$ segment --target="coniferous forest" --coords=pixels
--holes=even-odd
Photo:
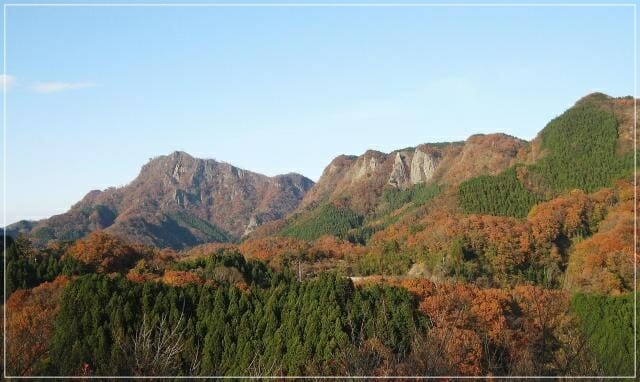
[[[319,181],[313,185],[293,175],[268,181],[256,176],[251,184],[239,170],[177,153],[151,160],[133,185],[92,194],[67,213],[37,222],[21,222],[5,228],[4,277],[6,348],[5,373],[12,376],[546,376],[633,376],[637,361],[634,352],[635,232],[636,197],[631,122],[634,99],[592,94],[550,122],[530,143],[502,134],[472,136],[465,142],[426,144],[387,154],[369,150],[361,156],[341,156],[332,161]],[[235,181],[218,190],[209,204],[232,199],[219,216],[204,203],[207,188],[196,188],[217,175]],[[174,179],[162,190],[157,179]],[[208,178],[197,178],[211,167]],[[132,209],[129,200],[140,201]]]

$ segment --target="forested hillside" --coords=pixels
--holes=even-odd
[[[81,235],[49,237],[30,224],[19,225],[26,234],[6,238],[7,374],[19,376],[41,375],[86,376],[115,375],[286,376],[633,376],[634,358],[635,214],[638,192],[633,175],[633,99],[591,94],[547,124],[531,143],[504,134],[476,135],[463,142],[427,144],[388,153],[369,151],[360,156],[341,156],[332,161],[314,187],[295,177],[277,180],[278,189],[264,188],[263,201],[247,208],[247,198],[236,199],[224,216],[235,229],[226,229],[185,207],[163,211],[162,224],[150,229],[145,218],[121,229],[154,234],[163,241],[136,240],[106,222],[126,220],[126,215],[112,213],[93,202],[105,196],[91,195],[81,204],[95,226]],[[185,178],[178,169],[177,185],[189,183],[188,193],[171,195],[171,203],[200,206],[193,183],[199,176]],[[254,212],[231,224],[235,209]]]

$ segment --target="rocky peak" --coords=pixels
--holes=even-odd
[[[394,162],[389,177],[388,184],[398,188],[405,189],[411,184],[410,180],[409,171],[409,166],[407,165],[408,159],[406,152],[397,152],[395,156]]]
[[[424,183],[432,179],[438,165],[442,159],[442,155],[440,151],[434,150],[427,147],[418,147],[415,151],[411,162],[410,179],[411,184]]]
[[[366,152],[363,156],[358,159],[354,169],[354,174],[351,181],[354,181],[369,176],[375,172],[379,162],[378,155],[371,154],[370,152],[368,156]]]
[[[169,246],[179,248],[209,241],[238,239],[246,232],[263,223],[280,218],[295,209],[314,183],[309,179],[294,173],[271,177],[238,168],[230,164],[209,159],[195,158],[184,152],[177,151],[172,153],[154,158],[144,165],[136,179],[124,187],[102,191],[93,191],[66,213],[35,223],[32,231],[48,232],[43,244],[48,240],[66,237],[80,237],[96,229],[103,229],[122,236],[130,240],[163,247]]]

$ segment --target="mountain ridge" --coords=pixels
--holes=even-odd
[[[8,234],[30,233],[39,245],[53,239],[74,240],[92,231],[103,229],[141,243],[178,248],[213,241],[232,241],[238,239],[258,225],[283,216],[298,204],[304,194],[315,183],[300,174],[291,173],[269,177],[211,159],[199,159],[181,151],[175,151],[169,154],[156,157],[143,165],[137,177],[125,186],[90,191],[65,213],[35,222],[20,221],[7,227]]]
[[[611,180],[623,175],[632,164],[633,136],[633,99],[626,97],[615,98],[599,93],[593,93],[580,99],[566,111],[553,119],[529,142],[504,133],[474,134],[464,141],[433,144],[427,143],[385,153],[371,149],[358,156],[339,155],[326,167],[316,185],[309,191],[295,211],[285,220],[270,223],[254,232],[249,239],[278,235],[306,238],[327,234],[336,235],[354,242],[363,243],[376,232],[384,228],[433,199],[438,208],[453,213],[485,213],[523,217],[535,203],[553,198],[573,187],[590,190],[610,184]],[[314,216],[320,216],[322,221],[335,221],[335,226],[309,224]],[[354,218],[343,218],[351,214],[357,215],[361,223],[353,225]],[[331,203],[336,209],[324,208]]]
[[[460,203],[454,189],[464,183],[466,189],[474,189],[467,181],[482,176],[497,176],[516,165],[521,166],[513,175],[526,191],[536,193],[530,199],[549,197],[549,190],[536,172],[536,166],[527,169],[550,154],[542,139],[559,117],[554,118],[531,142],[504,133],[474,134],[464,141],[424,143],[387,152],[369,149],[360,155],[338,155],[327,165],[317,183],[295,172],[269,177],[212,159],[198,159],[183,151],[176,151],[153,158],[142,167],[137,177],[125,186],[90,191],[67,212],[38,221],[20,221],[7,227],[8,234],[27,233],[40,245],[55,239],[74,240],[90,232],[103,229],[141,243],[180,249],[208,242],[232,242],[251,236],[258,227],[258,237],[276,233],[291,221],[329,202],[344,213],[375,217],[390,206],[415,199],[422,202],[442,192],[441,201],[455,210]],[[613,98],[601,93],[592,93],[578,100],[568,112],[577,108],[594,107],[611,115],[616,121],[617,153],[628,153],[633,147],[633,118],[629,115],[633,101],[628,97]],[[513,182],[505,177],[501,182]]]

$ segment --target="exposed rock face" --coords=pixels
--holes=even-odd
[[[376,157],[372,156],[367,158],[366,153],[362,158],[358,159],[356,165],[355,176],[351,179],[354,181],[365,177],[374,173],[378,164]]]
[[[471,177],[486,174],[496,174],[518,161],[518,154],[527,145],[525,141],[504,134],[472,135],[467,141],[444,144],[424,144],[410,150],[406,149],[387,154],[371,150],[358,157],[352,156],[339,156],[326,168],[318,182],[305,197],[299,209],[329,201],[346,206],[359,213],[365,214],[375,209],[385,188],[394,188],[405,189],[413,185],[432,182],[451,185],[456,184]]]
[[[243,234],[243,236],[245,236],[251,234],[261,223],[257,220],[256,216],[251,216],[251,217],[248,224],[247,225]]]
[[[402,189],[406,188],[413,185],[430,181],[433,177],[440,161],[442,154],[440,150],[425,145],[421,145],[412,152],[400,151],[396,152],[394,162],[388,182],[389,185]]]
[[[125,187],[90,192],[67,212],[36,223],[29,229],[35,242],[42,244],[51,239],[75,239],[97,229],[105,229],[131,240],[163,247],[181,248],[205,242],[237,239],[262,223],[281,218],[297,207],[306,193],[313,185],[312,181],[298,174],[289,174],[270,177],[237,168],[229,164],[195,158],[183,152],[175,152],[169,155],[157,157],[144,165],[138,177]]]
[[[425,183],[431,180],[441,159],[441,155],[439,151],[433,150],[429,150],[417,148],[415,151],[411,162],[410,179],[411,184]]]
[[[410,178],[408,173],[407,158],[405,153],[401,152],[397,152],[395,156],[394,163],[389,177],[388,184],[398,188],[403,189],[407,188],[410,184]]]
[[[351,178],[348,173],[354,168],[358,158],[357,156],[340,155],[331,161],[329,165],[325,169],[321,177],[324,181],[318,183],[312,188],[309,191],[303,200],[300,207],[307,207],[308,205],[328,198],[336,192],[346,181],[350,184],[352,183]]]

